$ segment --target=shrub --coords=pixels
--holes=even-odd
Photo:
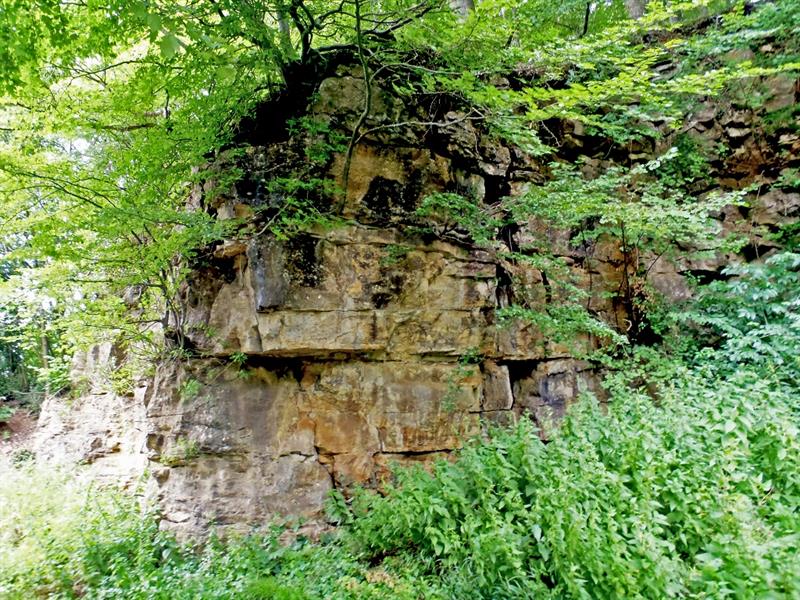
[[[384,498],[364,491],[354,501],[351,534],[353,546],[374,562],[400,554],[412,556],[428,573],[441,575],[447,582],[449,597],[501,598],[537,598],[796,597],[800,592],[800,561],[797,556],[800,521],[796,508],[800,499],[800,442],[796,425],[797,398],[767,385],[758,375],[742,373],[730,381],[704,381],[703,375],[675,367],[660,385],[657,404],[643,391],[617,384],[608,412],[588,398],[567,417],[554,441],[544,444],[526,420],[510,431],[495,430],[491,441],[470,444],[456,463],[439,463],[432,475],[420,470],[399,473],[399,481]]]
[[[762,263],[727,266],[723,272],[730,280],[715,282],[701,289],[697,304],[685,317],[708,330],[717,339],[715,361],[729,373],[738,370],[743,365],[760,370],[763,374],[781,379],[794,385],[800,384],[800,286],[800,253],[782,252],[769,257]]]
[[[15,409],[11,407],[0,405],[0,424],[6,423],[13,415],[15,413]]]

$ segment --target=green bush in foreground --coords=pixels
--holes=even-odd
[[[702,312],[689,313],[696,323],[716,333],[716,348],[690,344],[689,366],[649,349],[638,348],[633,356],[610,366],[607,407],[587,396],[571,410],[548,444],[541,441],[529,420],[467,444],[454,462],[439,462],[430,474],[420,469],[397,471],[397,482],[382,496],[362,489],[349,504],[341,495],[331,499],[330,510],[342,524],[337,534],[315,545],[300,537],[290,544],[279,543],[280,528],[222,542],[212,538],[202,549],[180,544],[159,529],[155,515],[142,513],[137,499],[108,490],[88,489],[75,475],[0,463],[0,598],[226,599],[233,598],[284,600],[328,599],[699,598],[800,598],[800,396],[797,392],[797,363],[790,348],[797,324],[797,255],[786,254],[737,270],[738,279],[714,284],[701,294]],[[769,304],[756,319],[752,312],[760,299]]]
[[[569,416],[556,440],[544,445],[524,421],[514,431],[496,431],[491,442],[472,444],[455,464],[440,464],[433,475],[406,472],[384,499],[364,494],[354,503],[351,537],[373,559],[403,553],[415,556],[428,571],[443,573],[453,597],[514,598],[662,598],[666,597],[741,598],[797,597],[800,593],[800,516],[800,447],[796,425],[798,399],[744,373],[730,381],[705,382],[699,374],[675,372],[672,385],[663,388],[656,403],[644,393],[617,390],[609,414],[587,401]]]
[[[365,567],[337,541],[313,546],[301,538],[288,546],[279,543],[280,528],[222,542],[213,538],[199,548],[179,544],[168,534],[160,530],[154,514],[142,514],[137,499],[106,489],[85,489],[85,483],[72,475],[30,466],[20,470],[0,461],[0,597],[4,600],[27,600],[34,598],[159,599],[236,599],[303,600],[307,598],[354,598],[419,597],[419,590],[408,596],[393,596],[387,592],[395,582],[369,584],[363,589]]]
[[[179,545],[158,529],[153,517],[142,517],[134,501],[98,490],[88,494],[69,477],[5,469],[0,494],[0,598],[271,598],[289,600],[320,598],[787,598],[800,596],[800,441],[797,428],[798,398],[791,391],[754,374],[740,373],[726,380],[707,379],[705,373],[662,364],[657,399],[612,378],[610,408],[605,410],[588,398],[569,415],[555,439],[545,445],[527,421],[467,446],[455,463],[439,463],[431,474],[419,470],[403,471],[384,497],[363,490],[348,509],[340,500],[339,515],[346,523],[337,536],[316,545],[300,539],[288,546],[278,543],[278,530],[226,542],[212,540],[201,550]]]

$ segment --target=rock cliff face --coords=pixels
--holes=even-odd
[[[54,399],[43,409],[40,454],[64,454],[90,462],[104,474],[133,478],[149,469],[151,494],[160,502],[166,524],[183,534],[198,535],[208,528],[245,527],[268,520],[272,514],[318,515],[327,491],[360,483],[379,485],[393,463],[417,463],[443,457],[490,423],[507,423],[528,413],[545,427],[550,416],[558,417],[583,389],[601,394],[592,365],[570,358],[570,348],[544,338],[535,327],[518,323],[499,327],[494,310],[509,303],[513,281],[524,281],[530,297],[552,302],[544,275],[534,268],[508,264],[497,251],[517,249],[533,231],[546,235],[589,294],[588,309],[611,323],[624,323],[628,316],[618,294],[626,264],[614,242],[601,240],[590,249],[569,247],[566,233],[546,230],[540,225],[501,231],[493,245],[477,248],[456,230],[440,238],[418,232],[414,211],[427,194],[442,191],[468,193],[488,206],[546,178],[546,166],[490,138],[466,111],[453,107],[410,106],[377,85],[370,114],[359,124],[365,88],[357,70],[344,68],[322,82],[306,113],[328,131],[360,131],[349,159],[342,147],[306,174],[330,178],[347,191],[340,211],[345,221],[333,227],[314,226],[283,241],[265,232],[264,221],[280,213],[284,199],[269,189],[268,180],[297,168],[321,142],[317,132],[260,131],[238,163],[247,176],[229,190],[211,196],[212,182],[193,196],[195,208],[212,211],[219,218],[245,217],[260,225],[246,236],[221,242],[196,261],[184,293],[185,334],[195,358],[162,363],[132,396],[90,392],[68,409]],[[684,128],[702,141],[729,141],[736,152],[715,167],[728,178],[712,177],[706,187],[737,188],[776,179],[781,169],[797,165],[798,137],[778,131],[770,137],[754,128],[755,114],[706,104]],[[798,219],[800,195],[775,188],[761,195],[751,211],[731,207],[718,216],[722,229],[745,231],[755,252],[769,251],[768,228]],[[669,298],[680,299],[690,294],[684,275],[715,277],[732,256],[657,262],[650,281]],[[574,123],[560,123],[563,156],[586,155],[588,171],[609,165],[609,149]],[[773,85],[773,99],[781,108],[795,103],[796,84],[782,80]],[[656,148],[632,149],[646,156]]]

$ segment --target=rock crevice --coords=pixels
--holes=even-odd
[[[545,434],[582,391],[604,397],[592,364],[571,358],[568,346],[545,337],[539,328],[519,321],[498,327],[494,311],[524,301],[535,309],[560,301],[546,272],[502,256],[545,242],[587,295],[586,309],[623,330],[630,313],[619,295],[627,264],[617,245],[601,237],[580,247],[570,244],[570,233],[533,224],[501,228],[494,247],[476,247],[464,231],[440,238],[418,229],[417,207],[433,192],[457,192],[489,204],[546,180],[547,166],[491,138],[467,113],[445,112],[446,126],[431,129],[417,124],[432,120],[380,88],[362,140],[353,148],[342,215],[346,222],[333,228],[311,227],[285,241],[268,234],[257,214],[273,214],[284,201],[260,183],[303,155],[301,146],[315,140],[273,139],[269,145],[257,145],[262,129],[255,122],[242,165],[249,176],[228,193],[216,194],[206,209],[220,219],[246,216],[255,222],[260,235],[222,241],[209,251],[208,266],[193,269],[186,286],[186,340],[196,352],[192,360],[159,364],[153,377],[128,397],[95,389],[69,408],[54,398],[43,408],[40,451],[90,461],[100,473],[133,480],[149,468],[153,475],[148,484],[169,526],[185,535],[200,535],[209,528],[244,528],[267,521],[273,514],[318,515],[329,490],[360,484],[378,485],[388,477],[391,464],[425,463],[445,456],[490,423],[505,424],[528,414]],[[740,189],[764,176],[755,168],[775,154],[761,137],[751,135],[753,116],[746,112],[725,114],[710,105],[691,118],[682,133],[708,141],[732,141],[735,155],[714,168],[726,175],[704,185]],[[747,217],[731,206],[716,217],[721,231],[747,231],[754,251],[760,254],[776,246],[764,232],[798,221],[800,194],[773,188],[757,197]],[[352,123],[364,89],[350,67],[323,81],[308,114],[333,128]],[[686,275],[716,277],[725,263],[746,258],[728,254],[705,258],[651,259],[650,282],[670,301],[689,297]],[[585,155],[584,172],[591,177],[610,165],[608,148],[584,133],[579,123],[560,123],[563,158]],[[333,154],[318,174],[341,185],[345,158],[342,152]],[[89,357],[84,373],[111,359],[112,346]],[[781,132],[776,147],[800,155],[800,143]],[[626,161],[644,160],[652,149],[630,149]],[[387,115],[404,126],[384,127]],[[318,205],[335,201],[320,193]]]

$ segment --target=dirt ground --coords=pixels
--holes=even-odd
[[[34,432],[37,424],[37,416],[29,410],[22,408],[16,408],[16,411],[6,423],[0,423],[0,455],[10,455],[16,450],[24,447]]]

